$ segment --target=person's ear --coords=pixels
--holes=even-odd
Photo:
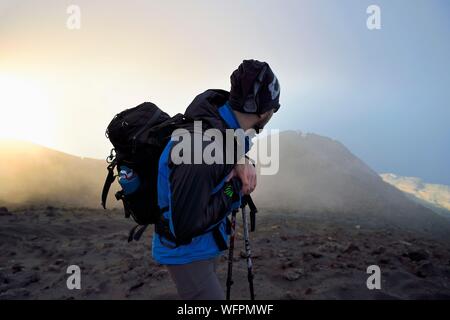
[[[272,116],[274,112],[272,111],[274,110],[269,110],[271,111],[268,111],[263,114],[262,113],[262,117],[263,119],[269,121]]]

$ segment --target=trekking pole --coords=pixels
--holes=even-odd
[[[227,288],[226,296],[226,300],[230,300],[231,291],[231,287],[233,283],[232,276],[233,260],[234,250],[235,234],[236,218],[237,210],[233,210],[232,212],[231,219],[231,227],[230,242],[229,246],[228,267],[227,280],[226,284]]]
[[[247,219],[246,208],[245,208],[247,204],[245,200],[241,207],[243,220],[244,238],[244,242],[247,261],[248,277],[249,286],[250,292],[250,296],[251,300],[255,299],[254,293],[253,280],[254,274],[253,276],[252,263],[250,245],[249,237],[249,233]]]
[[[250,227],[250,232],[254,232],[256,227],[256,213],[258,212],[256,207],[250,195],[247,195],[246,194],[244,202],[245,200],[248,206],[249,206],[250,212],[250,223],[251,229]]]

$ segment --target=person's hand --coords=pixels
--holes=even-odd
[[[244,195],[248,195],[254,191],[256,187],[257,181],[256,170],[253,164],[248,161],[243,164],[236,164],[232,171],[230,173],[226,181],[230,180],[234,177],[238,177],[242,183],[242,190],[241,190]]]

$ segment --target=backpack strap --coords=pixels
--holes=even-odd
[[[167,219],[162,215],[161,214],[161,218],[159,222],[155,224],[155,232],[161,237],[163,237],[175,245],[171,246],[168,245],[163,242],[160,242],[165,246],[171,248],[171,249],[176,248],[182,245],[186,245],[191,243],[192,242],[192,238],[181,241],[174,236],[170,230],[169,220]],[[163,212],[168,210],[170,208],[168,207],[164,207],[164,208],[160,210]]]
[[[212,233],[212,234],[217,245],[220,251],[223,251],[228,249],[228,246],[226,241],[222,235],[221,231],[220,230],[220,225],[222,224],[218,224],[217,226],[213,228]],[[228,220],[227,221],[228,223]]]
[[[128,242],[130,242],[134,240],[138,242],[144,232],[148,226],[148,224],[145,225],[137,225],[130,230],[128,238]]]
[[[101,204],[104,209],[106,209],[106,202],[107,198],[111,185],[114,181],[115,179],[114,172],[114,168],[115,168],[117,163],[115,158],[108,166],[107,168],[108,172],[103,188],[101,198]]]
[[[180,241],[176,239],[170,230],[168,219],[162,218],[160,222],[155,225],[155,229],[156,233],[171,242],[175,244],[174,246],[170,246],[161,241],[163,245],[172,249],[180,246],[189,244],[192,242],[192,238],[184,241]],[[220,251],[223,251],[229,248],[226,241],[222,235],[220,228],[221,224],[216,225],[211,231],[214,239]],[[231,224],[228,218],[226,221],[226,230],[227,234],[229,233],[228,229],[231,229]]]

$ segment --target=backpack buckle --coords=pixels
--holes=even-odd
[[[112,148],[110,152],[110,154],[108,157],[107,155],[106,162],[110,164],[113,163],[113,162],[116,157],[116,153],[115,148]]]

